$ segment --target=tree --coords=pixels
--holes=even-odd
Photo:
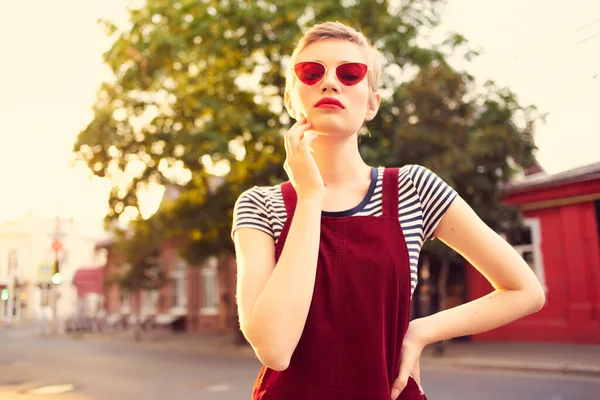
[[[311,24],[329,20],[345,22],[370,36],[384,55],[386,67],[382,81],[382,93],[387,93],[378,116],[361,137],[361,151],[370,164],[390,166],[414,162],[428,166],[472,201],[477,211],[495,224],[503,214],[497,199],[496,184],[510,176],[509,155],[517,166],[526,162],[532,149],[531,128],[519,129],[512,123],[515,114],[524,110],[509,91],[488,87],[489,93],[476,95],[471,77],[448,66],[446,49],[464,48],[465,39],[453,34],[442,47],[422,48],[415,43],[420,30],[437,25],[444,2],[440,0],[310,2],[295,0],[277,1],[149,0],[140,8],[130,10],[130,25],[123,30],[104,20],[107,31],[116,41],[103,58],[114,74],[114,81],[105,83],[99,90],[92,122],[79,134],[74,150],[96,175],[109,178],[114,182],[106,221],[113,221],[125,212],[139,210],[139,192],[152,183],[181,185],[181,196],[154,216],[161,221],[161,233],[188,239],[181,252],[191,265],[201,265],[206,257],[233,253],[229,232],[235,198],[251,185],[272,185],[287,179],[282,167],[285,153],[280,135],[288,129],[290,119],[283,106],[284,72],[296,41]],[[414,69],[419,73],[407,81],[400,71]],[[475,54],[466,50],[466,59]],[[480,205],[491,201],[489,209]]]
[[[286,178],[282,167],[284,151],[280,135],[286,130],[290,120],[283,106],[284,69],[286,59],[304,29],[315,22],[336,19],[350,23],[378,40],[389,61],[396,66],[427,63],[432,53],[412,43],[420,27],[437,24],[441,0],[395,2],[379,1],[353,3],[346,1],[313,3],[308,1],[260,2],[236,1],[185,1],[149,0],[142,8],[130,10],[130,28],[121,32],[110,22],[103,22],[116,41],[103,58],[115,75],[114,82],[106,83],[99,89],[93,120],[80,134],[74,148],[79,159],[84,161],[97,176],[110,178],[115,186],[109,201],[108,221],[116,219],[124,212],[139,211],[138,191],[152,184],[181,183],[185,185],[179,205],[171,208],[170,219],[177,234],[184,232],[191,238],[187,259],[197,266],[207,254],[192,251],[207,247],[215,253],[232,252],[228,233],[232,206],[239,193],[251,184],[273,184]],[[210,194],[207,183],[219,170],[227,172],[224,186]],[[385,78],[384,87],[394,85],[393,79]]]
[[[121,257],[123,268],[114,275],[108,277],[108,284],[117,284],[123,290],[131,294],[139,294],[143,291],[153,291],[159,289],[168,282],[160,262],[160,244],[161,240],[160,231],[157,220],[151,219],[142,223],[133,223],[131,230],[116,230],[115,252]],[[141,303],[139,307],[135,307],[136,311],[134,334],[136,341],[141,340],[142,323],[141,316]]]

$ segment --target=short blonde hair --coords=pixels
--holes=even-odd
[[[342,23],[337,22],[326,22],[312,26],[302,37],[299,41],[294,50],[289,61],[289,67],[286,71],[285,101],[285,105],[288,112],[294,119],[298,119],[292,106],[291,99],[292,90],[296,79],[293,69],[293,67],[301,51],[311,44],[318,41],[328,39],[341,39],[358,45],[365,50],[367,64],[371,70],[368,75],[368,79],[371,98],[378,90],[382,72],[381,61],[383,57],[379,50],[373,46],[365,36],[360,32]]]

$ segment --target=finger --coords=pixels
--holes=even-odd
[[[288,131],[284,136],[284,144],[287,155],[291,155],[292,149],[290,143],[289,137],[291,133],[301,125],[306,123],[306,118],[302,117],[292,125]]]
[[[302,113],[300,113],[300,116],[297,121],[298,122],[302,124],[302,123],[306,123],[307,121],[307,116]]]
[[[318,135],[318,134],[313,131],[307,131],[304,132],[300,141],[300,147],[301,151],[307,152],[309,153],[313,153],[313,151],[311,145]]]
[[[397,378],[394,382],[392,386],[392,399],[395,400],[404,389],[406,387],[410,374],[418,360],[415,356],[416,355],[406,349],[403,353],[401,359],[400,370],[399,374]]]
[[[412,376],[415,381],[419,387],[420,391],[423,392],[425,392],[424,391],[421,384],[420,373],[420,362],[416,362],[415,367],[414,366]]]
[[[312,144],[313,141],[319,136],[316,132],[308,130],[304,132],[302,136],[302,142],[307,144],[308,145]]]
[[[407,384],[409,373],[404,370],[402,368],[398,377],[394,382],[392,386],[391,397],[392,400],[396,400],[402,391],[403,391]]]
[[[297,148],[300,144],[301,138],[305,131],[309,129],[312,125],[308,123],[305,123],[291,129],[288,133],[290,144],[292,151]]]

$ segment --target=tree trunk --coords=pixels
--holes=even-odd
[[[136,342],[140,342],[142,338],[142,331],[141,314],[141,307],[136,310],[136,318],[134,326],[134,339]]]
[[[218,261],[217,278],[218,302],[219,300],[218,309],[218,328],[219,332],[224,334],[228,332],[229,307],[228,300],[229,296],[228,289],[228,283],[229,279],[228,274],[228,270],[225,257],[219,257]]]
[[[438,302],[438,311],[444,311],[447,307],[447,288],[448,284],[449,268],[450,268],[448,259],[444,257],[441,259],[440,266],[439,275],[437,284]],[[444,354],[446,349],[445,341],[441,341],[436,343],[435,348],[435,353],[440,356]]]
[[[141,294],[139,278],[136,273],[135,286],[136,290],[131,292],[136,293],[135,297],[131,297],[131,306],[135,305],[135,309],[134,314],[135,314],[134,333],[134,338],[135,342],[140,342],[142,338],[141,329],[142,331],[141,322],[141,312],[142,306],[141,299],[142,301]],[[137,300],[133,303],[134,298]]]

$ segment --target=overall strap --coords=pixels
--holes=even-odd
[[[399,168],[385,168],[383,177],[382,202],[383,216],[388,217],[393,217],[398,219],[398,199],[399,195],[398,188],[398,184]]]
[[[297,202],[297,195],[293,186],[290,181],[286,181],[281,184],[281,189],[284,202],[288,219],[292,218],[294,214]]]

